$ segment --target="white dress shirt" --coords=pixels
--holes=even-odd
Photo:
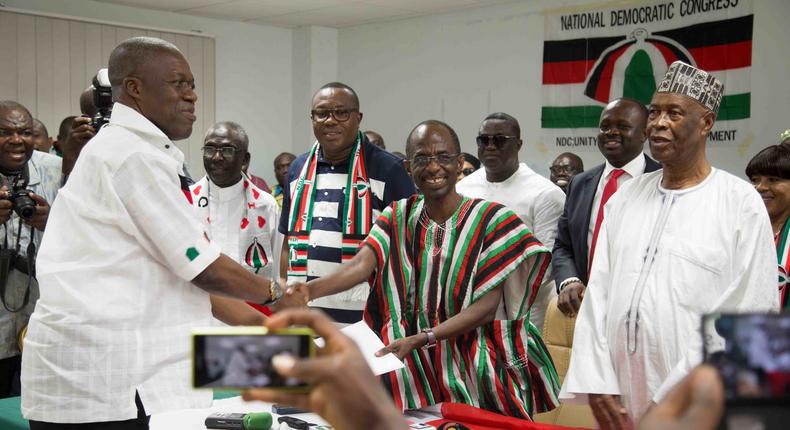
[[[520,163],[518,170],[503,182],[489,182],[486,178],[485,169],[479,169],[456,184],[456,190],[460,194],[503,204],[515,212],[529,229],[549,250],[553,249],[556,236],[558,220],[563,211],[565,200],[565,193],[549,180],[533,171],[524,163]],[[556,294],[553,275],[549,269],[545,275],[539,291],[531,310],[530,319],[538,329],[542,330],[546,306]],[[515,277],[512,281],[518,281]]]
[[[588,230],[587,242],[588,246],[587,254],[589,258],[590,251],[589,247],[591,246],[598,212],[602,197],[604,188],[612,172],[617,168],[613,166],[606,160],[604,171],[598,183],[593,202]],[[644,154],[640,153],[637,157],[630,161],[620,168],[626,172],[617,179],[618,191],[623,184],[629,180],[644,174],[646,166],[646,160]]]
[[[130,107],[116,102],[110,122],[84,148],[67,183],[52,206],[37,263],[41,297],[31,318],[22,359],[22,412],[26,418],[43,422],[71,423],[128,420],[136,417],[135,392],[139,393],[147,415],[178,409],[210,406],[211,392],[191,389],[190,331],[193,327],[209,325],[212,317],[209,294],[189,282],[220,256],[219,248],[207,240],[202,226],[180,188],[184,155],[155,125]]]

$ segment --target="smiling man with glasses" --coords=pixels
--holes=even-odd
[[[478,156],[484,168],[476,171],[459,182],[456,187],[457,191],[463,195],[497,202],[505,205],[514,211],[541,242],[549,248],[553,247],[558,219],[564,206],[565,196],[563,192],[547,179],[537,174],[524,163],[519,162],[518,153],[522,145],[519,122],[513,117],[505,113],[493,113],[483,120],[476,140],[478,148]],[[531,312],[531,320],[538,328],[542,329],[546,307],[555,295],[553,277],[551,273],[546,273]],[[515,276],[511,276],[508,282],[522,282]]]
[[[353,258],[360,243],[367,235],[379,214],[391,203],[414,194],[414,184],[403,168],[403,161],[394,155],[373,145],[359,128],[363,116],[356,91],[343,83],[334,82],[323,86],[314,94],[310,115],[316,141],[308,152],[297,157],[291,165],[285,186],[279,231],[288,238],[282,246],[281,273],[290,282],[306,282],[330,274],[343,262]],[[364,282],[349,290],[312,301],[311,306],[321,308],[339,323],[354,323],[362,320],[362,312],[369,294],[369,286]]]
[[[236,261],[253,274],[270,278],[278,276],[280,252],[282,238],[275,228],[278,222],[278,206],[274,197],[264,190],[258,188],[243,171],[243,167],[249,163],[250,155],[248,151],[249,139],[245,129],[235,122],[218,122],[207,131],[202,149],[204,166],[207,174],[191,187],[192,199],[209,239],[220,246],[222,252]]]

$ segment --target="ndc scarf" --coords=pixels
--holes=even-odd
[[[259,242],[261,235],[267,231],[266,225],[270,222],[274,222],[277,220],[267,220],[260,209],[266,203],[261,197],[265,192],[256,187],[244,173],[242,177],[245,195],[244,203],[246,208],[246,216],[240,220],[239,255],[247,269],[257,274],[260,270],[270,262],[272,256],[267,254],[264,244]],[[217,186],[209,182],[208,175],[204,177],[190,188],[194,204],[200,214],[201,220],[205,220],[210,227],[212,222],[209,204],[209,188]],[[276,274],[279,269],[275,267],[272,273]]]
[[[317,169],[319,145],[316,141],[310,151],[292,191],[288,227],[289,260],[288,269],[288,278],[303,282],[307,281],[307,270],[308,260],[307,255],[316,191]],[[361,132],[358,132],[357,139],[352,150],[347,177],[343,219],[342,263],[353,258],[359,245],[369,232],[372,226],[371,189],[365,167]]]
[[[780,299],[780,309],[784,309],[790,307],[788,289],[790,289],[788,275],[790,272],[790,218],[785,223],[775,240],[778,259],[779,283]]]

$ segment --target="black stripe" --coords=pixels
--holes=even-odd
[[[363,319],[363,311],[359,310],[351,310],[330,308],[316,307],[312,307],[312,309],[320,310],[327,314],[331,318],[337,322],[342,323],[348,324],[352,324],[357,322]]]
[[[652,38],[646,38],[645,40],[652,43],[659,44],[664,47],[668,49],[676,56],[678,60],[691,64],[691,61],[684,52],[679,49],[674,45],[665,42],[665,41]]]
[[[543,62],[575,61],[584,60],[595,60],[609,47],[625,39],[625,35],[615,37],[593,38],[587,38],[557,41],[544,41]]]
[[[702,23],[676,29],[652,33],[654,34],[670,38],[678,42],[687,49],[708,46],[712,46],[740,42],[751,41],[753,32],[753,14],[741,17],[725,20]]]
[[[596,95],[595,94],[600,81],[602,73],[606,65],[610,60],[614,53],[625,47],[637,43],[634,41],[630,41],[611,51],[604,56],[593,71],[585,89],[585,95],[595,100]]]

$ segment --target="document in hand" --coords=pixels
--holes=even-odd
[[[371,369],[376,376],[380,375],[403,368],[404,364],[394,354],[390,353],[379,358],[374,354],[385,346],[377,335],[370,329],[364,321],[360,321],[356,323],[345,327],[341,331],[352,339],[357,344]],[[324,347],[324,340],[318,337],[315,341],[317,346]]]

